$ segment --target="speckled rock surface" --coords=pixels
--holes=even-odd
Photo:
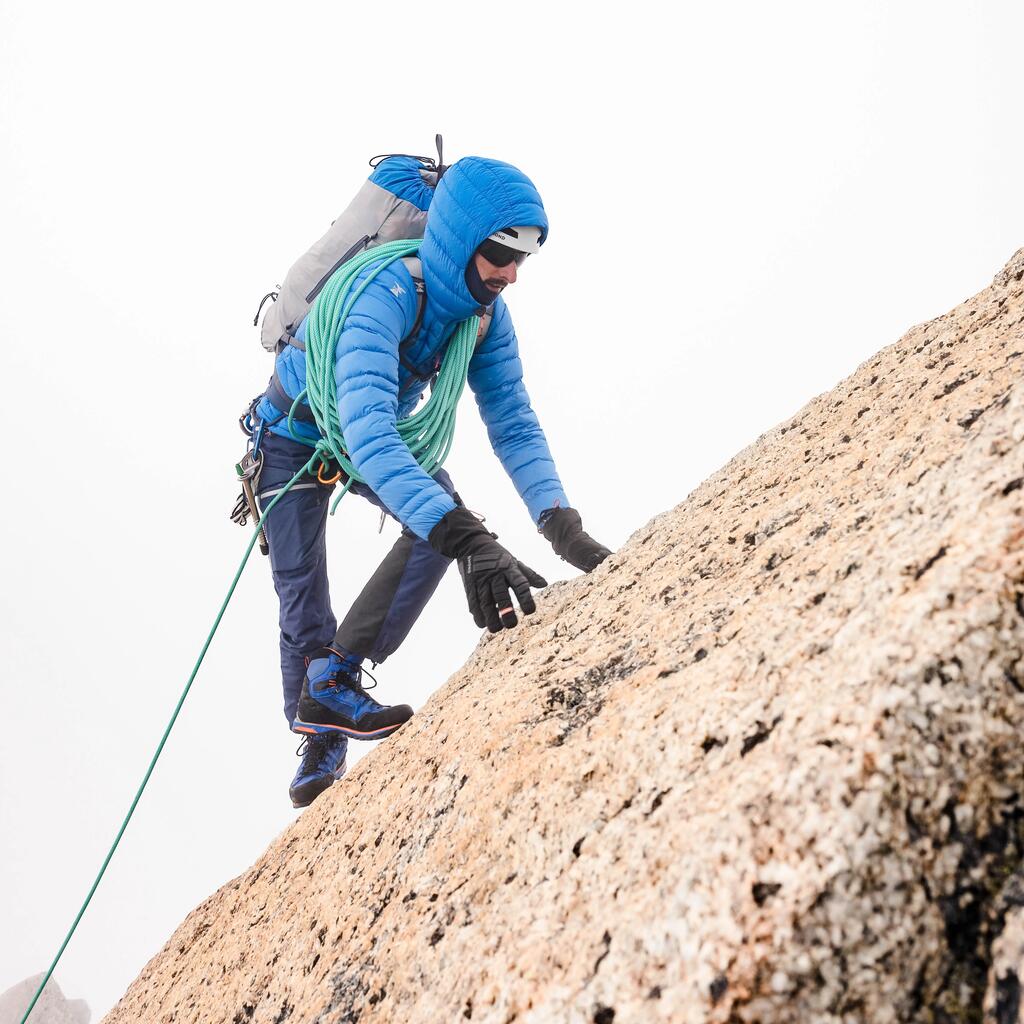
[[[515,631],[488,638],[413,720],[287,829],[250,871],[223,887],[189,916],[108,1017],[108,1022],[597,1022],[980,1021],[999,932],[1012,917],[995,906],[1024,853],[1024,385],[1024,249],[986,290],[932,323],[918,327],[738,455],[675,508],[650,522],[594,574],[548,588],[536,615]]]
[[[91,1013],[84,1000],[67,1000],[56,981],[51,978],[36,1004],[30,1018],[31,1024],[89,1024]],[[43,978],[41,974],[19,983],[0,995],[0,1024],[18,1024]]]

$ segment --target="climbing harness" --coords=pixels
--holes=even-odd
[[[333,459],[348,478],[333,507],[360,476],[348,458],[338,416],[334,380],[334,352],[348,313],[365,288],[388,265],[418,250],[420,239],[394,241],[360,254],[334,272],[311,309],[307,347],[307,389],[294,400],[289,420],[291,425],[296,405],[307,395],[322,436],[307,461],[275,495],[260,515],[254,501],[248,512],[257,522],[231,583],[121,826],[85,899],[59,949],[19,1022],[25,1024],[83,917],[126,830],[159,759],[254,548],[262,537],[264,523],[284,496],[307,474],[319,477]],[[398,432],[426,473],[435,474],[449,454],[454,434],[456,408],[465,384],[480,325],[476,315],[458,325],[440,367],[434,389],[421,411],[397,423]],[[253,463],[258,465],[261,459],[257,438],[262,438],[263,423],[254,430],[251,411],[239,421],[254,443]],[[355,290],[352,286],[364,266],[380,261]],[[249,472],[244,459],[238,465],[239,476]],[[251,488],[258,469],[242,481]]]

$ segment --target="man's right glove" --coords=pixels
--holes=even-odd
[[[582,529],[581,517],[575,509],[558,507],[542,513],[540,521],[542,535],[552,544],[556,554],[577,568],[589,573],[611,554],[610,550],[597,542]]]
[[[460,506],[445,515],[430,532],[429,541],[434,550],[447,557],[457,560],[467,597],[469,609],[478,628],[487,627],[491,633],[515,626],[518,621],[509,591],[513,590],[524,614],[532,614],[536,607],[530,588],[548,586],[544,579],[509,553],[468,509]]]

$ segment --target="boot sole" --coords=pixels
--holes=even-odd
[[[351,727],[339,725],[310,723],[295,717],[292,727],[292,732],[309,734],[340,733],[350,738],[361,740],[381,739],[391,735],[406,723],[402,722],[368,731],[361,731]]]

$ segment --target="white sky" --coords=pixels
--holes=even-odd
[[[78,4],[5,0],[0,8],[0,273],[5,301],[3,403],[8,449],[0,509],[2,744],[0,758],[0,990],[48,966],[116,831],[236,566],[247,536],[228,520],[243,439],[234,421],[271,371],[250,321],[260,298],[348,201],[379,151],[430,152],[435,131],[444,132],[448,157],[477,154],[509,159],[533,176],[550,211],[551,239],[509,294],[530,390],[568,492],[594,536],[614,547],[752,440],[906,331],[981,289],[1024,240],[1020,181],[1024,158],[1019,69],[1024,10],[1018,2],[611,4],[496,3]],[[67,994],[105,1012],[193,906],[252,862],[293,816],[285,791],[297,760],[280,711],[275,600],[266,561],[255,555],[127,836],[56,975]],[[485,512],[509,549],[552,579],[571,573],[538,536],[490,450],[470,398],[448,468],[469,505]],[[477,636],[453,572],[403,649],[380,672],[382,698],[420,705],[469,654]],[[359,498],[347,498],[328,529],[336,612],[341,616],[395,536]]]

